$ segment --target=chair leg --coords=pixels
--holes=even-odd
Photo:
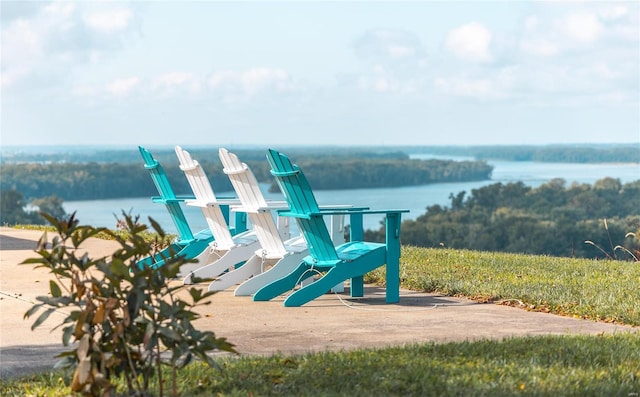
[[[164,265],[166,259],[173,255],[177,255],[183,250],[185,246],[181,244],[173,243],[170,246],[155,254],[151,256],[147,256],[136,263],[136,266],[140,269],[147,267],[151,268],[156,269]]]
[[[208,240],[196,240],[190,243],[179,252],[179,255],[183,256],[187,259],[196,259],[200,257],[208,251],[209,243],[214,240],[212,238]]]
[[[331,290],[336,285],[350,277],[342,268],[334,267],[319,279],[310,284],[305,286],[294,292],[284,300],[284,307],[297,307],[305,304],[315,299]]]
[[[301,262],[302,258],[308,254],[306,251],[302,253],[289,255],[277,261],[270,269],[247,280],[242,283],[235,289],[234,294],[236,296],[246,296],[254,294],[261,288],[286,276],[297,268]]]
[[[237,263],[231,263],[227,260],[222,260],[226,257],[223,255],[219,260],[206,265],[192,264],[187,264],[181,268],[181,273],[186,275],[183,280],[183,284],[193,284],[195,279],[206,279],[216,277]]]
[[[230,268],[244,262],[254,254],[255,250],[259,247],[259,243],[257,241],[247,245],[236,247],[228,251],[224,251],[220,257],[213,262],[203,266],[196,264],[195,269],[187,267],[186,269],[190,271],[183,280],[185,284],[192,284],[194,277],[201,278],[210,278],[217,277]],[[183,274],[187,272],[180,270]],[[184,266],[194,265],[192,264],[188,264]]]
[[[188,259],[198,259],[206,253],[209,243],[214,239],[211,237],[203,240],[193,240],[187,243],[175,243],[153,256],[146,257],[137,263],[138,268],[147,267],[151,267],[155,269],[164,265],[166,259],[173,255],[176,256],[182,256]]]
[[[255,301],[268,301],[286,292],[291,290],[299,283],[305,279],[314,275],[310,268],[306,263],[302,262],[291,272],[286,276],[275,281],[261,288],[254,294],[253,299]]]
[[[399,258],[391,258],[388,262],[386,266],[386,303],[398,303],[400,299],[400,288],[399,265]]]
[[[363,297],[364,295],[364,277],[365,276],[362,275],[351,278],[350,287],[350,296],[353,297]]]
[[[249,278],[250,277],[261,272],[261,259],[255,255],[241,266],[237,267],[233,270],[223,274],[211,282],[208,288],[209,291],[222,291]]]

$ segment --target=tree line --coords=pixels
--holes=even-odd
[[[338,158],[409,159],[408,153],[415,154],[422,153],[447,156],[464,156],[479,159],[485,159],[513,161],[561,162],[586,163],[609,162],[640,162],[640,144],[603,144],[563,145],[493,145],[471,146],[344,146],[313,146],[305,147],[295,146],[282,148],[291,158],[300,159],[304,158],[325,159]],[[33,162],[50,163],[139,163],[139,154],[135,147],[125,146],[112,148],[96,146],[98,147],[81,147],[21,148],[3,147],[0,151],[3,163],[29,163]],[[266,148],[228,147],[245,161],[264,161]],[[212,147],[199,146],[186,148],[198,159],[206,159],[216,155],[218,148]],[[153,148],[154,156],[163,163],[175,159],[175,153],[172,147],[165,146]]]
[[[49,196],[31,200],[31,203],[27,202],[22,194],[15,190],[2,190],[0,193],[0,225],[33,224],[44,224],[45,220],[40,214],[40,212],[45,212],[57,218],[61,218],[67,216],[63,207],[63,202],[58,196]]]
[[[414,220],[405,220],[402,224],[402,243],[422,247],[446,247],[462,249],[591,258],[608,257],[626,259],[633,259],[624,249],[614,249],[618,244],[640,257],[640,180],[623,184],[616,178],[603,178],[592,185],[574,183],[567,187],[564,179],[555,179],[536,188],[528,186],[521,182],[504,184],[498,183],[471,190],[469,197],[465,191],[450,195],[450,206],[433,205],[426,208],[426,212]],[[382,241],[385,232],[382,227],[379,231],[367,231],[367,238]]]
[[[27,199],[56,196],[64,200],[87,200],[152,196],[157,195],[156,188],[141,161],[137,163],[40,163],[2,164],[2,178],[0,185],[1,191],[14,190],[19,192]],[[314,189],[345,189],[406,186],[445,182],[489,180],[493,167],[483,161],[412,160],[406,158],[397,159],[377,158],[356,158],[339,157],[333,158],[303,160],[299,162]],[[232,191],[232,187],[219,162],[205,160],[200,162],[217,192]],[[189,194],[191,190],[174,157],[172,162],[161,162],[176,194]],[[259,182],[275,185],[267,161],[247,161]]]
[[[640,144],[614,145],[603,145],[549,145],[541,146],[519,145],[508,146],[500,145],[474,146],[425,146],[412,148],[412,153],[423,153],[443,155],[452,155],[472,157],[476,159],[514,161],[548,162],[565,163],[640,163]],[[407,148],[400,148],[407,151]]]

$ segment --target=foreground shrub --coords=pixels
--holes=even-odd
[[[223,338],[217,338],[213,332],[196,330],[191,322],[200,317],[192,310],[196,305],[209,303],[204,300],[213,293],[193,288],[188,289],[189,302],[175,295],[184,285],[172,286],[168,281],[177,275],[179,268],[187,260],[176,255],[170,255],[164,266],[157,269],[141,268],[136,265],[142,258],[155,253],[165,236],[161,228],[151,219],[152,224],[158,235],[157,241],[151,242],[142,237],[147,225],[140,225],[137,219],[123,213],[125,234],[115,233],[107,229],[79,225],[73,214],[67,220],[59,220],[47,214],[42,214],[54,227],[57,233],[48,249],[47,232],[40,240],[36,258],[27,259],[25,263],[47,268],[56,278],[50,281],[50,295],[37,297],[38,302],[25,315],[25,319],[41,312],[33,324],[32,330],[42,324],[53,312],[62,309],[68,314],[61,323],[63,346],[70,346],[71,341],[76,342],[71,349],[61,354],[60,366],[74,369],[71,390],[89,396],[115,395],[117,378],[124,377],[129,395],[150,396],[151,379],[157,376],[158,394],[164,395],[161,366],[165,365],[173,369],[173,394],[177,393],[175,370],[185,366],[197,357],[213,367],[217,363],[206,353],[216,350],[235,352],[232,345]],[[86,240],[99,234],[107,234],[121,246],[108,257],[92,258],[86,253],[82,254],[78,250]]]

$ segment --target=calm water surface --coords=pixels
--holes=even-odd
[[[572,182],[593,184],[597,180],[607,177],[619,178],[623,183],[640,180],[640,164],[581,164],[490,161],[494,168],[491,180],[476,182],[430,184],[432,185],[390,188],[340,190],[318,190],[314,191],[319,204],[350,204],[369,207],[373,209],[409,209],[411,213],[403,214],[403,219],[414,219],[424,213],[427,207],[435,204],[446,205],[450,204],[449,195],[467,191],[498,182],[506,183],[521,181],[530,186],[536,187],[555,178],[564,178],[569,186]],[[152,203],[150,197],[82,201],[65,201],[64,208],[69,213],[77,210],[77,216],[81,223],[112,228],[116,225],[116,215],[120,216],[123,210],[132,214],[141,216],[141,220],[147,223],[148,217],[152,217],[162,225],[166,232],[175,233],[175,228],[163,205]],[[206,228],[206,223],[199,208],[184,206],[185,213],[193,230],[198,231]],[[364,218],[366,228],[377,228],[382,220],[382,216],[375,215]],[[260,185],[267,199],[283,200],[281,193],[269,193],[267,184]],[[416,155],[412,158],[446,158],[458,160],[466,160],[461,157],[445,157],[425,155]],[[234,196],[234,192],[215,192],[219,196]],[[190,192],[176,192],[181,195]]]

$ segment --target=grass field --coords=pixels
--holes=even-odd
[[[179,372],[179,386],[182,396],[400,396],[612,396],[631,397],[640,391],[640,335],[620,334],[611,336],[549,336],[505,339],[501,341],[484,341],[457,343],[412,345],[403,347],[289,356],[227,358],[220,360],[221,372],[196,362]],[[13,381],[0,383],[0,396],[67,396],[69,378],[60,373],[38,375]]]
[[[619,261],[578,259],[461,250],[402,247],[401,279],[403,287],[414,290],[440,293],[446,295],[463,296],[482,301],[513,305],[527,309],[587,319],[640,326],[640,263]],[[368,275],[367,282],[384,283],[384,270],[376,270]]]
[[[640,332],[611,335],[587,336],[544,336],[456,343],[411,345],[400,347],[288,356],[220,358],[221,371],[196,363],[180,371],[178,388],[183,396],[268,396],[272,395],[325,396],[610,396],[636,397],[640,394]],[[403,247],[401,273],[403,288],[470,297],[478,300],[518,306],[526,310],[534,310],[581,318],[640,326],[640,263],[601,261],[442,249]],[[66,374],[57,372],[0,382],[0,396],[67,396],[69,379]],[[384,282],[384,271],[375,271],[368,276],[367,282]]]

